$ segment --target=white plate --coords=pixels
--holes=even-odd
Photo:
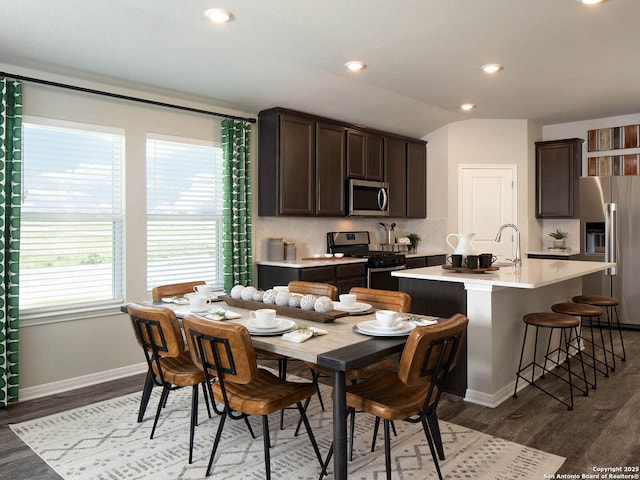
[[[382,331],[394,331],[402,328],[403,325],[401,321],[396,321],[396,323],[390,326],[384,326],[380,324],[377,320],[373,320],[371,324],[371,327],[377,330]]]
[[[252,319],[248,321],[248,324],[251,329],[260,330],[275,330],[281,327],[280,322],[278,319],[274,319],[274,321],[272,325],[266,326],[260,325],[256,320]]]
[[[381,330],[375,326],[376,320],[372,320],[368,321],[360,322],[355,327],[362,333],[375,336],[395,336],[408,335],[416,326],[415,324],[408,322],[402,322],[399,329],[391,330]]]
[[[334,309],[339,311],[356,312],[362,312],[370,310],[373,307],[369,304],[360,302],[355,302],[354,306],[348,307],[344,305],[340,302],[334,302]]]
[[[266,328],[261,328],[253,326],[250,321],[246,321],[246,326],[251,334],[277,334],[285,332],[291,329],[296,326],[295,321],[281,318],[276,318],[276,325],[272,327]]]

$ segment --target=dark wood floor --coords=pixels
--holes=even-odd
[[[628,358],[625,363],[618,362],[616,371],[607,378],[601,379],[597,390],[591,391],[588,397],[577,396],[575,410],[569,411],[559,403],[533,387],[522,390],[517,399],[509,399],[494,410],[465,402],[459,397],[444,395],[439,408],[439,418],[532,447],[568,458],[558,473],[577,474],[593,474],[593,467],[632,467],[640,464],[640,340],[640,332],[624,332]],[[11,432],[8,425],[55,413],[141,390],[144,377],[139,375],[128,378],[0,408],[0,478],[16,480],[51,480],[61,478]],[[567,386],[560,381],[548,379],[548,387],[562,395],[567,393]],[[307,373],[291,361],[290,371],[294,373],[298,370]]]

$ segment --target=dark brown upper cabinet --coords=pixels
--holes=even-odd
[[[259,113],[258,203],[258,215],[263,216],[344,216],[346,212],[346,177],[389,182],[390,216],[424,218],[426,214],[426,142],[390,134],[360,126],[277,107]]]
[[[315,215],[341,216],[345,215],[345,156],[346,128],[337,125],[318,122],[317,127],[316,146],[317,150],[316,161],[316,178],[317,186],[316,190]]]
[[[316,184],[315,170],[316,166],[316,122],[312,119],[302,116],[269,111],[259,115],[259,206],[258,211],[260,216],[289,215],[313,215],[315,210]]]
[[[407,190],[406,195],[407,207],[406,216],[410,218],[426,218],[427,214],[426,193],[426,182],[427,178],[426,167],[427,155],[425,143],[413,142],[408,142],[407,147]]]
[[[406,162],[407,142],[404,140],[391,137],[384,137],[385,180],[389,185],[389,217],[405,217],[407,210],[406,194],[407,190]]]
[[[583,139],[573,138],[560,140],[536,142],[536,204],[535,217],[540,218],[578,218],[579,179],[582,167],[582,149]]]
[[[346,127],[317,121],[314,117],[276,109],[260,112],[259,119],[259,156],[258,169],[259,173],[258,212],[260,216],[307,216],[320,215],[345,216],[345,177]]]
[[[383,181],[384,177],[383,162],[383,146],[382,136],[374,133],[369,133],[361,130],[347,129],[347,177],[349,178],[370,180],[375,181]]]

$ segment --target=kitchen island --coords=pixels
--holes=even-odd
[[[437,266],[392,272],[400,281],[400,290],[412,295],[412,312],[445,317],[458,312],[469,316],[469,323],[467,336],[466,373],[463,390],[465,400],[489,407],[495,407],[512,396],[524,330],[523,315],[530,312],[549,311],[551,304],[570,301],[572,297],[582,293],[582,277],[612,267],[614,263],[561,260],[524,259],[520,266],[500,266],[498,270],[481,273],[456,272]],[[527,354],[532,355],[533,344]],[[528,384],[521,382],[523,389]]]

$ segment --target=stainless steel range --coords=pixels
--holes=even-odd
[[[392,271],[405,269],[405,255],[395,252],[370,249],[370,236],[368,231],[353,231],[349,232],[327,232],[327,249],[329,253],[342,253],[347,257],[367,258],[367,287],[372,288],[391,290],[398,290],[398,278],[390,276]]]

